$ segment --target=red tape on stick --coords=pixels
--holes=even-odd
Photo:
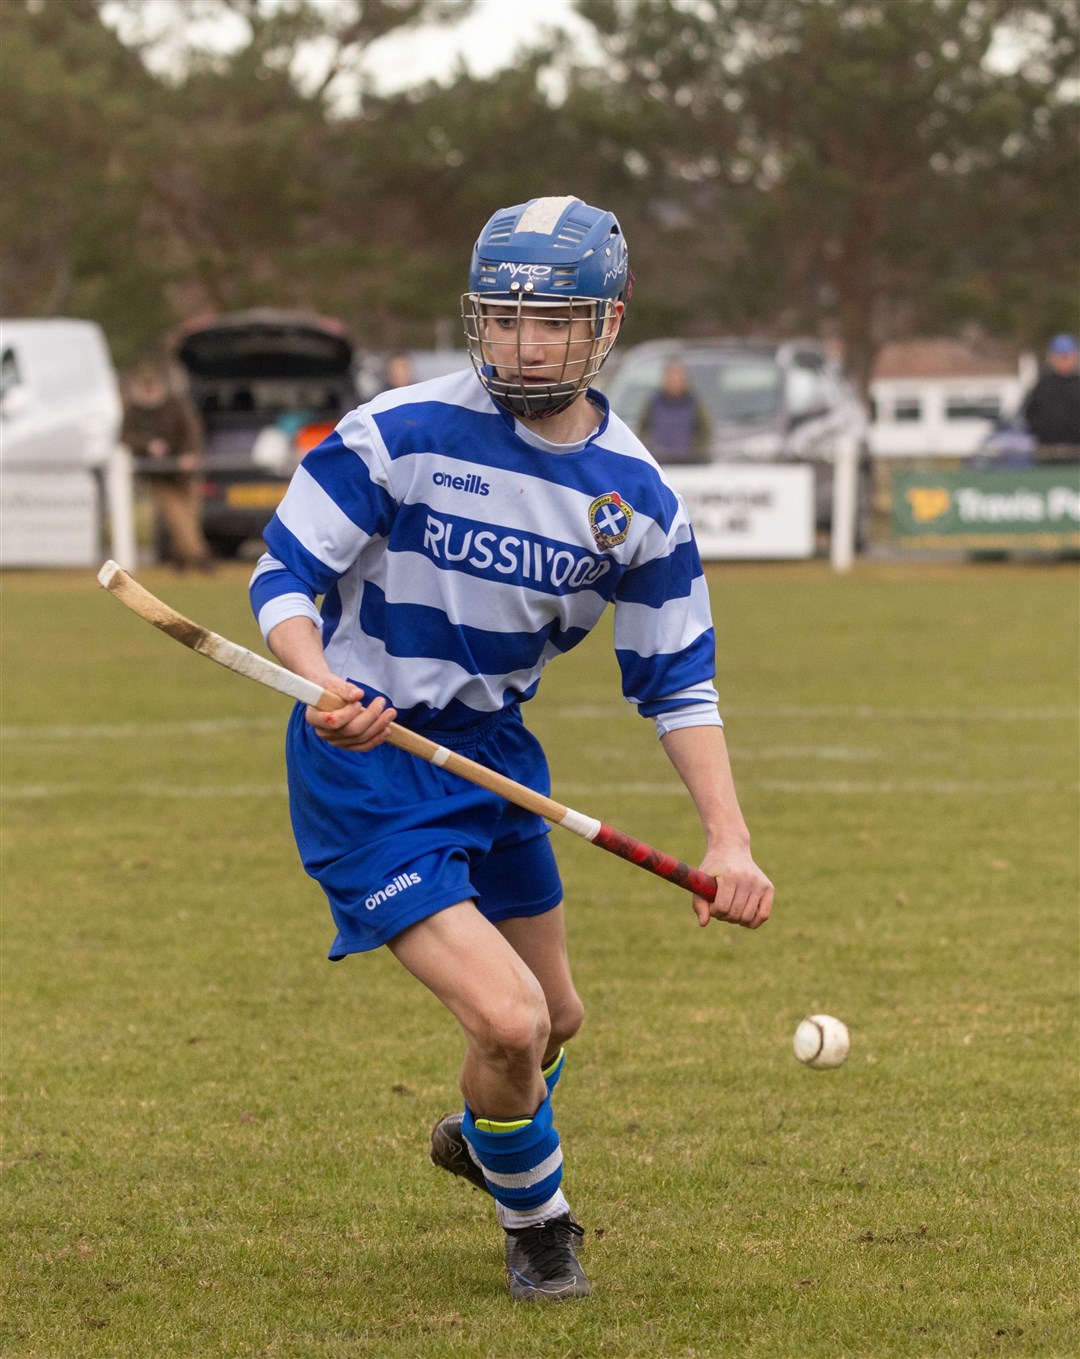
[[[602,823],[598,833],[591,842],[644,869],[670,881],[710,901],[715,900],[717,885],[715,878],[608,825]]]

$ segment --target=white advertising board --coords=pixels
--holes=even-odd
[[[685,502],[703,560],[748,559],[755,560],[808,558],[814,554],[814,469],[805,465],[714,464],[707,466],[667,467],[664,473]]]
[[[80,467],[33,469],[8,467],[0,473],[0,567],[88,567],[97,565],[101,556],[101,513],[98,481],[91,469]]]

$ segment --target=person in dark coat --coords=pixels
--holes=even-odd
[[[203,445],[203,427],[191,400],[171,392],[165,367],[146,360],[133,371],[126,386],[121,440],[132,452],[135,469],[148,486],[159,519],[165,528],[171,563],[178,571],[191,567],[206,571],[212,569],[211,553],[201,528],[201,503],[198,477]]]
[[[1040,448],[1070,446],[1080,449],[1080,344],[1074,335],[1060,333],[1048,343],[1046,366],[1024,399],[1021,409],[1022,416]]]

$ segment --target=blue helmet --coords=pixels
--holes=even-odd
[[[469,275],[469,292],[514,299],[524,290],[533,297],[564,299],[569,296],[598,300],[626,300],[629,281],[628,254],[624,236],[614,214],[591,207],[575,197],[546,197],[496,212],[487,223],[474,246]]]
[[[531,417],[550,415],[569,406],[596,376],[613,343],[617,329],[615,318],[629,297],[632,283],[625,239],[614,215],[571,196],[539,198],[496,212],[485,225],[473,249],[469,275],[469,290],[462,299],[467,346],[481,380],[495,401],[516,415]],[[519,317],[561,307],[566,316],[593,321],[589,344],[567,340],[561,353],[553,353],[545,367],[549,380],[527,382],[497,372],[485,327],[485,308],[515,308]]]

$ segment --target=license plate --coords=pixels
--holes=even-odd
[[[274,508],[279,504],[287,488],[288,483],[237,483],[226,488],[226,502],[231,508]]]

